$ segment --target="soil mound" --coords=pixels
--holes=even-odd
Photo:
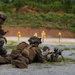
[[[55,29],[50,29],[42,27],[34,28],[30,27],[18,26],[3,26],[3,28],[6,32],[8,30],[10,32],[5,35],[8,36],[18,36],[18,32],[20,32],[22,37],[28,37],[33,36],[36,32],[38,36],[41,37],[42,30],[43,31],[45,31],[46,35],[46,37],[60,37],[58,36],[59,32],[61,33],[61,37],[64,38],[74,38],[75,36],[75,34],[72,32],[68,30],[62,29],[63,30]]]

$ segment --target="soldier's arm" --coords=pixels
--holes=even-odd
[[[7,45],[7,40],[4,36],[3,38],[4,40]]]
[[[0,29],[0,33],[3,35],[4,35],[10,31],[5,31],[2,29]]]

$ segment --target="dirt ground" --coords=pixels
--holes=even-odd
[[[34,35],[34,33],[35,33],[39,34],[37,35],[41,37],[42,30],[43,31],[45,31],[46,35],[46,37],[58,37],[58,33],[61,32],[61,37],[64,38],[74,38],[75,36],[75,34],[72,32],[68,30],[63,29],[63,30],[54,29],[50,29],[42,27],[36,28],[26,27],[20,26],[16,27],[12,26],[3,26],[3,28],[6,32],[8,30],[10,32],[5,35],[8,36],[17,36],[19,31],[20,31],[22,37],[29,37]]]
[[[52,63],[53,62],[48,63],[50,62],[46,63],[33,63],[28,65],[28,68],[21,69],[17,68],[14,68],[16,67],[10,64],[0,65],[0,75],[75,75],[75,62],[74,62],[75,59],[75,50],[64,50],[62,53],[62,54],[66,61],[61,60],[63,61],[60,62],[56,62]],[[57,46],[62,48],[66,48],[71,49],[69,48],[75,49],[72,47],[75,47],[75,43],[73,46],[73,44],[69,45],[71,44],[64,45],[60,45],[58,46],[58,44],[54,44],[50,43],[46,44],[47,43],[44,43],[40,45],[43,46],[41,45],[46,46],[47,44],[48,48],[49,46],[52,51],[56,45]],[[10,49],[9,50],[8,49],[9,55],[12,49]],[[73,62],[70,62],[71,58],[72,59],[74,59],[74,60],[72,60]],[[61,56],[60,57],[62,60]]]

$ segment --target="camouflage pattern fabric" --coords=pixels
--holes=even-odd
[[[22,51],[18,50],[14,49],[16,50],[12,50],[11,54],[9,55],[14,59],[18,58],[21,53],[21,52]]]
[[[16,49],[14,51],[13,49],[10,55],[11,57],[15,59],[16,58],[21,54],[25,47],[29,46],[28,45],[26,42],[22,42],[18,44]]]
[[[0,18],[2,18],[4,20],[7,18],[5,14],[1,12],[0,13]]]
[[[3,36],[8,32],[6,32],[2,29],[2,25],[4,22],[6,18],[6,15],[4,13],[0,12],[0,55],[4,55],[8,52],[3,48],[4,42],[5,41],[6,41],[4,37]]]
[[[23,49],[29,45],[25,42],[22,42],[17,45],[17,50],[25,50]]]
[[[2,57],[2,58],[0,58],[0,59],[3,59],[2,61],[0,61],[1,64],[3,62],[3,63],[6,63],[6,64],[9,63],[10,64],[10,63],[16,67],[18,67],[18,68],[28,68],[28,64],[32,63],[35,59],[37,57],[37,59],[40,59],[41,62],[44,62],[45,60],[44,57],[38,52],[38,46],[41,42],[40,38],[36,37],[35,40],[34,37],[30,38],[30,40],[33,40],[34,39],[34,42],[30,42],[30,44],[27,44],[26,42],[22,42],[17,45],[17,48],[15,50],[12,50],[11,54],[6,57]],[[40,59],[41,58],[41,59]]]

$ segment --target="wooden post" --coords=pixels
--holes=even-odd
[[[41,35],[42,39],[42,42],[44,42],[44,38],[46,37],[46,33],[43,31],[42,31]]]
[[[61,32],[58,33],[59,37],[59,44],[60,42],[61,36]]]
[[[21,34],[19,30],[18,35],[18,43],[20,40]]]

